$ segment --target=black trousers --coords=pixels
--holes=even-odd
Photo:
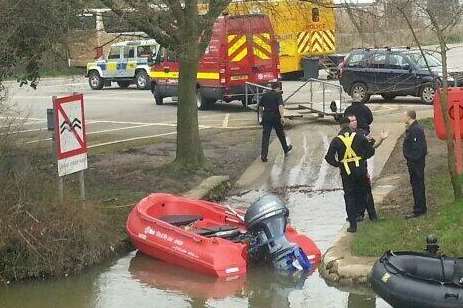
[[[284,130],[279,116],[267,116],[266,118],[264,114],[263,123],[263,132],[262,143],[261,158],[267,158],[270,136],[272,129],[274,129],[285,153],[288,151],[288,147],[285,136]]]
[[[421,214],[427,212],[425,189],[424,176],[425,162],[424,158],[417,161],[413,161],[407,160],[407,164],[410,177],[410,181],[412,188],[414,200],[414,210],[413,210],[415,214]]]
[[[341,175],[344,193],[344,197],[345,201],[347,216],[351,227],[357,227],[357,217],[360,209],[364,209],[367,207],[366,202],[366,197],[368,190],[369,185],[366,174],[360,174],[352,173],[350,176],[342,172]]]
[[[367,211],[370,220],[372,220],[377,219],[377,215],[375,207],[374,200],[372,192],[371,181],[368,175],[367,174],[366,181],[366,193],[365,197],[366,199],[364,204],[364,207],[359,209],[359,216],[364,216],[365,210]]]

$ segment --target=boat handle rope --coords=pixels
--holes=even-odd
[[[384,264],[385,267],[393,268],[396,272],[414,279],[419,280],[431,282],[437,284],[439,284],[443,286],[447,285],[451,285],[459,287],[461,287],[461,285],[459,285],[454,282],[450,282],[440,281],[430,278],[425,278],[412,274],[409,273],[397,266],[391,263],[387,257],[387,253],[380,258],[380,262]],[[390,250],[389,254],[394,255],[396,255],[391,251]],[[442,257],[440,257],[442,264],[443,262]]]

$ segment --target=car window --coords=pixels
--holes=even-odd
[[[371,55],[369,62],[369,66],[372,68],[382,69],[385,68],[386,64],[386,54],[383,52],[376,52]]]
[[[365,65],[365,54],[363,53],[355,53],[357,54],[352,54],[349,59],[348,62],[347,66],[350,67],[364,67]]]
[[[408,61],[403,55],[399,54],[390,54],[389,57],[388,68],[393,69],[408,70],[410,69],[410,65]]]
[[[131,46],[128,46],[124,47],[124,58],[135,58],[135,47]]]
[[[420,52],[415,52],[407,54],[412,62],[415,65],[421,68],[426,68],[426,62]],[[442,65],[440,61],[436,57],[431,54],[427,53],[425,53],[426,59],[430,67],[438,67]]]
[[[171,50],[167,49],[163,47],[159,52],[159,58],[161,62],[167,61],[170,62],[174,62],[177,60],[175,52]]]
[[[148,57],[152,56],[154,52],[153,51],[154,46],[139,46],[137,49],[137,56],[140,57]]]
[[[112,47],[108,55],[108,59],[119,59],[120,57],[120,52],[121,48],[119,47]]]

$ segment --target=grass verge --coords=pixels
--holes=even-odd
[[[426,182],[428,205],[429,211],[425,217],[409,220],[404,220],[403,213],[412,209],[412,198],[405,166],[394,169],[405,171],[401,173],[402,181],[396,192],[392,192],[392,197],[388,197],[380,208],[381,221],[377,223],[365,223],[361,225],[353,241],[352,248],[353,254],[357,256],[380,256],[387,250],[405,250],[422,251],[425,246],[425,239],[427,235],[434,234],[438,236],[441,249],[446,255],[457,256],[463,256],[463,243],[460,238],[463,233],[463,201],[454,202],[452,189],[448,175],[445,145],[434,137],[431,121],[427,120],[422,122],[427,132],[429,153],[427,161]],[[397,166],[397,160],[400,167],[404,162],[399,151],[394,151],[387,164]],[[394,207],[389,203],[395,203]],[[400,150],[402,145],[399,143]]]

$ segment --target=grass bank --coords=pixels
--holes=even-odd
[[[352,250],[355,256],[380,256],[387,250],[412,250],[419,251],[425,248],[425,239],[428,234],[434,234],[438,236],[442,252],[447,255],[458,256],[463,256],[463,242],[461,238],[463,231],[463,201],[454,202],[452,188],[448,177],[448,173],[445,143],[435,137],[431,121],[427,120],[423,123],[425,127],[428,144],[428,151],[427,164],[425,173],[426,179],[427,198],[429,211],[425,217],[409,220],[404,220],[404,214],[412,211],[413,199],[405,162],[402,156],[402,140],[399,141],[384,169],[385,173],[401,175],[401,182],[398,188],[387,197],[379,210],[382,220],[378,223],[362,223],[353,241]]]

